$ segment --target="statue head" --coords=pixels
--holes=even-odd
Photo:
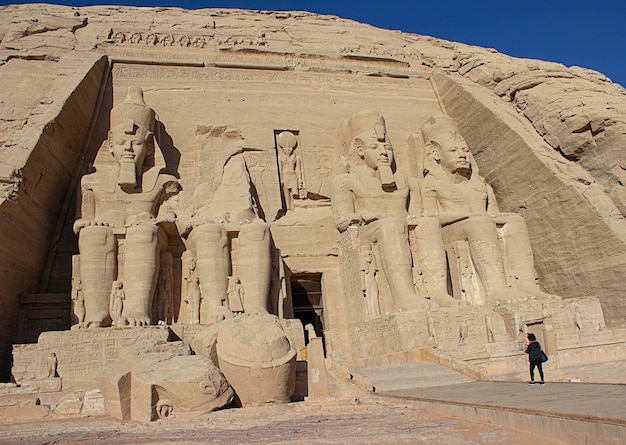
[[[395,190],[396,186],[392,168],[394,164],[394,156],[393,149],[387,136],[385,121],[381,115],[373,113],[366,113],[352,117],[348,122],[344,130],[344,147],[349,147],[349,153],[355,153],[362,160],[366,167],[372,171],[377,173],[382,188],[386,191],[391,191]]]
[[[459,132],[456,122],[451,118],[447,116],[436,116],[430,118],[422,128],[422,132],[426,146],[427,152],[432,160],[439,164],[444,171],[451,173],[457,173],[466,176],[471,168],[471,154],[466,142]]]
[[[387,137],[384,117],[377,114],[369,113],[355,116],[348,121],[348,128],[350,140],[350,150],[359,156],[370,169],[377,170],[381,166],[391,167],[393,160],[393,149]]]
[[[142,89],[132,85],[128,90],[127,96],[123,103],[111,109],[111,129],[108,136],[108,143],[110,152],[120,167],[118,179],[118,185],[123,188],[132,188],[136,187],[146,159],[154,156],[154,138],[155,114],[153,110],[145,104]]]
[[[285,155],[290,156],[294,151],[297,144],[297,138],[293,132],[287,131],[283,131],[276,136],[277,143],[281,150]]]

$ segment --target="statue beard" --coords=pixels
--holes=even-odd
[[[137,175],[136,166],[134,161],[130,161],[130,162],[122,160],[119,165],[120,167],[119,169],[118,180],[117,182],[120,187],[124,189],[135,188],[137,185]]]
[[[388,192],[396,190],[396,184],[394,175],[390,165],[384,164],[386,165],[378,165],[377,171],[380,183],[383,190]]]

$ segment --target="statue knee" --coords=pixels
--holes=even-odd
[[[159,227],[154,225],[138,225],[127,228],[126,235],[127,243],[140,244],[156,244],[159,240]]]
[[[114,247],[114,237],[112,228],[105,226],[91,226],[81,229],[79,237],[79,249],[81,254],[90,249],[97,248],[98,250],[112,248]]]
[[[464,221],[465,229],[466,234],[470,240],[475,238],[486,239],[496,238],[496,224],[490,216],[484,215],[486,216],[480,216],[472,217],[468,220]]]
[[[194,227],[189,236],[190,241],[196,246],[206,242],[213,242],[225,241],[227,238],[227,232],[224,226],[215,224],[204,224]]]
[[[257,223],[242,225],[239,235],[241,239],[253,241],[262,241],[268,239],[269,231],[269,224],[262,222]]]

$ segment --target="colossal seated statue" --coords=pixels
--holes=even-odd
[[[125,297],[122,316],[115,325],[141,326],[150,324],[152,303],[159,270],[160,252],[167,247],[166,237],[160,227],[164,219],[158,215],[162,202],[178,191],[178,184],[175,178],[162,172],[165,165],[163,156],[154,135],[155,123],[155,112],[145,104],[142,89],[138,87],[130,87],[125,101],[111,110],[111,128],[107,139],[100,149],[108,148],[115,161],[112,165],[96,165],[96,172],[84,175],[81,181],[81,202],[80,217],[74,222],[74,231],[79,237],[79,272],[84,302],[84,319],[77,327],[98,327],[111,325],[109,294],[115,280],[123,282]],[[124,260],[118,266],[118,257]]]
[[[271,275],[271,242],[269,226],[258,214],[258,205],[251,189],[252,185],[242,151],[243,136],[239,129],[229,126],[216,126],[209,129],[207,135],[209,148],[219,155],[215,177],[200,178],[191,197],[176,210],[178,227],[188,249],[193,252],[194,271],[199,285],[200,297],[194,292],[192,323],[212,324],[232,315],[228,306],[229,279],[239,281],[243,298],[243,309],[245,313],[267,313]],[[237,277],[232,276],[233,268],[232,250],[236,255]],[[197,314],[198,303],[201,308]]]
[[[393,149],[387,136],[384,117],[374,114],[361,114],[350,119],[342,132],[342,140],[349,164],[347,171],[336,176],[331,185],[331,201],[336,228],[341,232],[345,232],[350,227],[357,227],[360,247],[364,251],[371,250],[372,243],[378,245],[382,267],[396,310],[409,310],[429,307],[427,300],[416,293],[412,275],[412,260],[408,239],[408,229],[407,222],[410,197],[413,188],[405,177],[395,169]]]
[[[424,212],[424,216],[436,216],[441,224],[444,241],[447,248],[459,241],[464,241],[468,247],[472,265],[476,272],[479,285],[472,291],[470,282],[462,283],[463,292],[474,294],[466,297],[470,303],[491,305],[515,298],[540,295],[535,279],[532,251],[525,222],[520,215],[500,212],[492,188],[478,173],[467,144],[459,132],[455,121],[448,116],[436,116],[427,121],[422,130],[425,151],[424,158],[424,178],[420,185]],[[450,272],[453,278],[464,274]],[[463,255],[457,253],[447,258],[456,258]]]

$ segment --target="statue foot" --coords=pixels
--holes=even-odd
[[[150,317],[142,314],[134,314],[132,313],[127,316],[123,317],[118,323],[119,325],[134,326],[132,327],[142,326],[146,326],[150,325]]]
[[[268,312],[265,308],[258,306],[253,306],[248,308],[244,308],[244,313],[247,314],[265,315],[269,313]]]
[[[101,327],[106,327],[110,326],[111,320],[108,313],[100,313],[89,319],[84,321],[85,322],[78,323],[76,329],[91,329]]]
[[[101,321],[96,320],[92,321],[87,321],[83,323],[83,328],[86,329],[92,329],[100,327],[105,327],[105,324]]]
[[[454,298],[447,294],[432,293],[434,294],[429,294],[430,300],[435,303],[440,307],[444,308],[464,306],[465,302]]]
[[[560,301],[562,298],[558,296],[542,292],[543,291],[529,291],[512,289],[504,289],[494,292],[496,298],[495,299],[495,304],[516,304],[530,301],[549,302],[553,302]]]
[[[430,307],[429,301],[422,297],[416,295],[412,295],[407,298],[402,299],[399,303],[397,309],[398,312],[412,311],[417,310],[428,310]]]
[[[223,320],[227,318],[231,318],[234,316],[232,312],[225,307],[219,306],[210,309],[207,313],[205,317],[202,318],[202,324],[213,325],[211,324],[216,324]]]

